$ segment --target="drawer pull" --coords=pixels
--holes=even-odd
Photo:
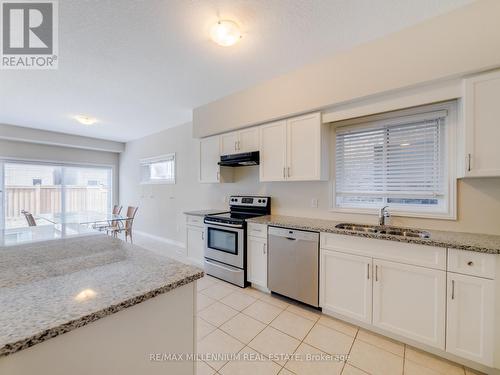
[[[454,300],[455,298],[455,280],[452,280],[452,290],[451,299]]]
[[[469,266],[473,266],[474,265],[473,261],[468,261],[467,264]]]

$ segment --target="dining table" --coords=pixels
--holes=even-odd
[[[116,222],[123,223],[131,219],[125,215],[98,212],[94,211],[74,211],[76,212],[54,213],[49,213],[35,214],[34,216],[36,220],[44,220],[49,222],[52,224],[73,224],[90,225],[98,227],[102,224],[107,224],[111,225],[112,222]]]

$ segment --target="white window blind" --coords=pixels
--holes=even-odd
[[[430,113],[368,122],[361,125],[339,128],[336,133],[336,164],[335,201],[337,207],[372,208],[388,205],[392,207],[405,209],[412,208],[416,211],[441,211],[446,209],[447,181],[446,169],[445,130],[446,111],[438,111]]]
[[[147,159],[142,159],[140,163],[141,167],[141,183],[146,184],[158,183],[171,184],[175,184],[175,153],[171,153],[173,154],[169,154]]]

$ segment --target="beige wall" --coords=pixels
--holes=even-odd
[[[113,200],[118,203],[119,197],[118,181],[119,163],[119,154],[111,152],[97,151],[75,148],[54,146],[6,140],[0,139],[0,159],[21,159],[71,163],[82,164],[90,164],[107,165],[112,166],[114,170],[114,174],[113,178],[115,182],[113,194]]]
[[[470,5],[441,16],[436,17],[420,24],[310,65],[195,109],[193,113],[194,137],[202,137],[297,114],[324,108],[381,93],[418,85],[428,82],[459,76],[500,66],[500,0],[478,0]]]
[[[122,205],[135,204],[140,206],[136,223],[136,229],[153,235],[185,243],[185,218],[182,211],[209,208],[225,208],[229,205],[222,200],[230,194],[251,194],[268,195],[272,197],[272,213],[279,214],[373,223],[378,219],[372,215],[351,215],[328,212],[330,187],[330,182],[289,182],[259,183],[258,167],[244,167],[235,169],[235,182],[230,184],[201,184],[197,182],[198,163],[197,148],[198,141],[192,138],[191,124],[185,124],[142,139],[127,143],[126,148],[120,159],[120,196]],[[458,182],[458,221],[408,218],[393,218],[392,224],[445,230],[496,234],[500,235],[500,178],[462,180]],[[139,159],[170,152],[177,152],[177,183],[173,185],[139,185]],[[311,198],[319,199],[319,208],[310,208]]]

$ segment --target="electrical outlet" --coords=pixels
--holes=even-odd
[[[318,199],[316,198],[312,198],[311,201],[311,208],[318,208]]]

